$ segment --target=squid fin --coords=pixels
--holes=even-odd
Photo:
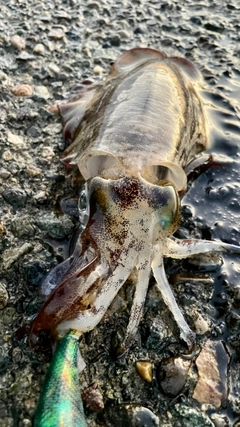
[[[114,75],[123,75],[128,73],[142,64],[151,60],[161,60],[167,57],[166,55],[156,50],[148,48],[134,48],[123,53],[115,62],[111,68],[109,75],[112,77]]]
[[[65,142],[69,145],[75,138],[79,127],[88,107],[89,107],[95,91],[94,89],[86,88],[86,90],[82,89],[79,93],[71,102],[63,104],[58,105],[58,109],[61,116],[62,121],[63,125],[63,133]]]
[[[200,81],[202,80],[202,76],[200,72],[196,66],[190,61],[186,59],[181,57],[174,56],[169,58],[169,61],[174,62],[177,66],[179,68],[189,77],[191,81]]]

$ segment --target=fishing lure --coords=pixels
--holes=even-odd
[[[34,419],[34,427],[85,427],[87,426],[84,414],[82,401],[79,386],[78,359],[78,337],[74,332],[70,332],[63,337],[58,343],[47,373]]]
[[[184,169],[194,158],[208,146],[206,123],[203,106],[196,88],[201,76],[195,66],[188,60],[176,57],[167,57],[157,50],[136,48],[123,53],[113,65],[105,82],[94,84],[88,81],[79,87],[77,96],[70,102],[57,107],[63,122],[65,140],[69,145],[65,150],[63,159],[67,165],[77,165],[86,182],[84,191],[80,195],[80,219],[85,228],[79,237],[73,254],[49,273],[42,285],[42,293],[46,301],[33,323],[31,333],[32,344],[36,343],[40,331],[46,328],[58,334],[75,328],[80,334],[91,330],[100,322],[110,304],[135,267],[138,275],[129,322],[121,351],[128,347],[139,325],[147,292],[151,270],[165,302],[171,311],[179,327],[182,338],[191,349],[195,340],[195,335],[186,322],[177,304],[165,274],[163,257],[184,258],[192,255],[213,251],[225,251],[240,252],[240,248],[230,244],[194,239],[181,240],[173,237],[180,219],[180,203],[179,194],[186,189],[187,178]]]

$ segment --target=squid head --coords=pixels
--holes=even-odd
[[[97,177],[90,179],[86,184],[86,192],[80,196],[80,212],[86,223],[86,227],[80,235],[73,253],[69,258],[50,272],[42,285],[42,293],[47,299],[40,312],[34,320],[30,340],[35,344],[40,330],[49,329],[53,332],[58,332],[73,329],[83,333],[92,329],[99,323],[110,304],[135,267],[138,273],[135,296],[132,308],[124,346],[126,347],[135,333],[140,320],[148,286],[152,263],[156,257],[161,260],[166,250],[167,237],[173,234],[177,228],[179,219],[179,196],[174,186],[168,180],[153,184],[139,175],[135,177],[125,177],[114,180]],[[84,198],[88,201],[86,209]]]

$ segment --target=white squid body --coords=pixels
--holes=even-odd
[[[182,258],[195,254],[211,251],[240,251],[238,247],[226,243],[196,240],[179,240],[171,236],[177,229],[180,213],[179,193],[185,190],[187,181],[184,169],[194,156],[206,148],[207,140],[203,107],[194,85],[201,76],[193,64],[187,60],[175,57],[168,58],[159,51],[139,48],[125,52],[113,65],[105,82],[98,84],[82,84],[77,95],[70,103],[58,106],[63,122],[65,140],[71,143],[64,153],[64,161],[68,164],[77,164],[84,179],[88,193],[89,212],[87,226],[80,236],[73,255],[51,271],[42,284],[42,293],[48,299],[34,321],[30,339],[35,343],[40,330],[47,329],[58,332],[73,329],[83,333],[92,329],[98,324],[116,295],[135,267],[138,273],[135,294],[125,338],[122,344],[122,352],[126,349],[135,334],[140,321],[147,292],[151,270],[162,296],[172,313],[181,331],[181,336],[191,349],[196,337],[187,324],[175,300],[164,271],[163,257]]]

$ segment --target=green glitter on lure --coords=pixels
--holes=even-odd
[[[48,370],[42,390],[34,420],[34,427],[87,427],[84,413],[79,386],[78,357],[78,336],[68,333],[59,341]]]

